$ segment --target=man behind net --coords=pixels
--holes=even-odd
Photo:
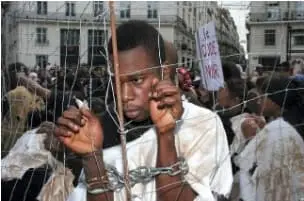
[[[194,105],[190,103],[182,102],[179,90],[170,79],[161,80],[161,68],[155,66],[168,65],[165,56],[164,41],[155,28],[143,21],[128,21],[117,28],[117,40],[121,88],[121,93],[125,122],[131,122],[140,127],[150,121],[155,126],[135,135],[133,140],[127,144],[127,152],[129,171],[143,166],[156,168],[169,167],[176,164],[171,170],[174,174],[162,173],[147,182],[140,182],[133,186],[131,190],[133,200],[203,200],[210,201],[221,195],[228,198],[232,183],[232,174],[227,141],[224,129],[220,119],[216,114],[208,110]],[[78,186],[68,199],[73,201],[94,200],[126,200],[125,190],[110,187],[115,175],[108,171],[108,165],[115,167],[118,172],[122,173],[122,165],[121,152],[118,128],[106,126],[110,123],[109,117],[107,122],[103,121],[104,117],[98,118],[87,109],[72,107],[64,112],[58,120],[55,135],[70,149],[82,157],[85,178],[85,182],[80,182]],[[109,51],[112,56],[112,38],[108,44]],[[173,73],[171,69],[165,68],[164,73]],[[164,74],[165,78],[172,77]],[[128,138],[129,131],[125,134]],[[136,130],[137,126],[131,129]]]

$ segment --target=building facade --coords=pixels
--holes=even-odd
[[[33,2],[27,1],[25,2],[10,2],[8,10],[5,14],[3,25],[5,29],[3,35],[6,42],[5,52],[7,53],[4,58],[7,64],[18,62],[24,63],[27,67],[34,67],[35,65],[44,66],[48,63],[64,66],[74,66],[80,64],[95,65],[104,65],[106,62],[106,54],[105,47],[110,34],[109,17],[109,8],[107,2],[99,1],[91,1],[83,2],[79,1],[67,2]],[[239,40],[235,25],[228,11],[220,10],[216,2],[163,2],[143,1],[139,2],[131,1],[126,1],[122,2],[115,2],[115,6],[117,25],[130,19],[139,19],[147,21],[158,29],[164,38],[164,39],[174,43],[178,50],[179,65],[191,68],[196,65],[195,40],[195,33],[198,28],[212,20],[216,21],[218,36],[222,55],[231,55],[240,50]]]
[[[304,58],[304,1],[279,1],[259,2],[255,1],[250,3],[249,7],[250,11],[246,23],[246,27],[249,32],[247,36],[247,45],[249,68],[251,73],[259,63],[263,66],[265,71],[269,70],[273,70],[275,66],[285,61],[290,61],[296,58]]]

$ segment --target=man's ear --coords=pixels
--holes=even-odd
[[[164,77],[163,76],[164,80],[171,80],[172,72],[173,74],[172,70],[174,70],[174,66],[172,64],[171,67],[167,61],[166,60],[163,64],[162,68]]]

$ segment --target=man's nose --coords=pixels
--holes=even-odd
[[[124,83],[121,85],[122,89],[121,87],[122,102],[125,103],[134,99],[134,92],[132,86],[131,87],[129,83]]]

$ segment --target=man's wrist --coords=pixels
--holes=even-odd
[[[156,129],[158,140],[159,141],[166,143],[172,143],[172,142],[174,143],[175,136],[174,135],[174,131],[175,129],[162,130],[157,128]]]
[[[172,164],[176,162],[177,158],[175,143],[175,137],[173,132],[171,133],[167,133],[163,135],[158,135],[158,155],[159,153],[158,160],[158,165],[162,166],[166,166]]]
[[[104,165],[103,160],[103,156],[101,151],[95,151],[82,155],[82,162],[88,188],[94,189],[95,188],[104,188],[108,183],[108,179],[106,171]]]

